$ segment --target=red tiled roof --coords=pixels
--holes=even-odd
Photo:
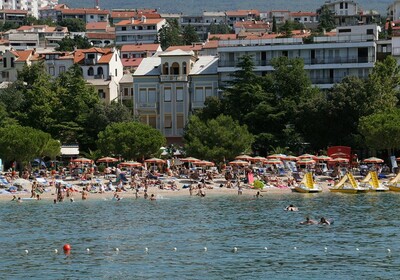
[[[91,22],[86,24],[86,30],[97,30],[101,29],[102,30],[106,30],[106,29],[108,26],[109,25],[108,22]]]
[[[268,23],[260,22],[248,21],[244,21],[246,22],[236,22],[234,25],[235,28],[255,29],[268,29],[270,25]]]
[[[181,49],[179,50],[186,51],[199,51],[203,49],[203,45],[201,44],[197,44],[193,45],[189,45],[175,46],[171,46],[166,49],[166,51],[171,51]]]
[[[85,34],[88,39],[110,39],[114,40],[115,38],[115,33],[101,32],[90,32]]]
[[[142,61],[144,59],[142,58],[122,58],[121,60],[124,67],[138,67]]]
[[[28,12],[29,11],[22,10],[18,10],[6,9],[2,9],[4,10],[0,10],[1,13],[16,14],[27,14]]]
[[[108,10],[101,10],[93,8],[78,8],[74,9],[61,9],[61,12],[64,14],[99,14],[106,15],[110,13]]]
[[[74,52],[74,63],[81,63],[84,61],[85,57],[85,53],[98,53],[103,54],[97,62],[98,63],[109,63],[114,53],[113,52],[112,53],[110,48],[100,48],[92,47],[94,48],[86,49],[79,49]]]
[[[203,47],[203,49],[216,49],[218,46],[218,40],[212,40],[207,42],[206,42]]]
[[[135,45],[123,45],[121,48],[121,52],[132,52],[149,51],[156,51],[159,49],[160,45],[161,44],[139,44]]]
[[[157,24],[165,19],[159,18],[155,19],[146,19],[146,21],[144,22],[140,20],[125,20],[118,22],[120,23],[114,24],[117,26],[126,26],[143,25],[152,25]]]
[[[154,10],[140,10],[136,11],[112,11],[111,13],[111,17],[114,18],[131,18],[143,16],[146,16],[146,18],[161,18],[161,15],[156,12],[158,11]]]
[[[258,15],[261,13],[257,10],[238,10],[234,11],[226,11],[226,15],[229,16],[248,16],[249,14],[253,14]]]
[[[232,39],[233,40],[237,38],[237,35],[235,34],[209,34],[208,37],[209,40],[228,40]]]

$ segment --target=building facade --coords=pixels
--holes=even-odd
[[[158,33],[162,26],[166,24],[166,20],[161,18],[157,19],[148,19],[143,15],[140,20],[130,19],[132,20],[125,20],[121,21],[115,25],[116,45],[135,44],[141,43],[144,44],[152,44],[158,41]]]

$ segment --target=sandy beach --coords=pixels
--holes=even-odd
[[[152,186],[148,188],[148,193],[150,197],[153,193],[156,198],[178,197],[189,197],[190,195],[189,189],[184,186],[188,184],[188,180],[179,180],[171,178],[165,181],[174,180],[177,185],[177,190],[167,190]],[[238,196],[238,191],[237,187],[229,188],[219,186],[224,183],[224,180],[217,180],[214,182],[209,182],[206,184],[207,188],[205,189],[206,197],[211,196]],[[247,185],[243,185],[243,196],[250,196],[254,197],[257,193],[259,191],[264,197],[272,195],[290,194],[293,191],[287,187],[267,187],[263,189],[254,189]],[[22,199],[26,199],[31,197],[30,187],[23,191],[12,193],[3,191],[0,195],[0,201],[4,201],[11,200],[14,195]],[[52,202],[56,197],[56,189],[54,185],[52,186],[46,186],[44,191],[40,196],[40,200],[47,200]],[[107,191],[103,193],[99,193],[97,190],[93,192],[89,192],[88,199],[100,199],[98,200],[110,199],[114,197],[115,192],[111,191]],[[72,196],[75,201],[81,200],[81,193],[84,187],[79,180],[65,180],[70,184],[74,185],[78,191],[72,192]],[[135,190],[131,189],[127,189],[127,191],[122,191],[117,193],[121,198],[134,199],[136,198]],[[323,190],[322,192],[329,192],[328,183],[324,182],[319,184]],[[139,192],[139,199],[143,199],[144,190],[142,187]],[[193,196],[196,196],[198,191],[196,188],[193,192]],[[109,181],[105,179],[101,179],[104,184]],[[64,201],[69,201],[69,197],[65,197]]]

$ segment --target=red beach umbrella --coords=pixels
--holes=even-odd
[[[382,159],[374,157],[369,157],[371,158],[364,159],[363,162],[366,163],[382,163],[385,161]]]
[[[81,157],[81,158],[72,159],[71,162],[80,163],[92,163],[93,161],[93,160]]]
[[[124,167],[138,167],[142,166],[142,164],[138,162],[132,161],[126,161],[128,162],[123,162],[119,164],[119,166]]]
[[[98,158],[97,162],[104,163],[108,163],[117,162],[118,160],[118,159],[111,157],[104,157],[99,159]]]
[[[236,160],[250,161],[254,158],[248,155],[240,155],[235,157]]]
[[[228,163],[231,165],[245,166],[249,165],[249,162],[241,160],[235,160]]]

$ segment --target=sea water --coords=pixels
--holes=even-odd
[[[88,200],[53,204],[49,201],[0,202],[0,279],[242,279],[399,279],[400,248],[398,208],[400,195],[395,193],[372,193],[357,195],[323,193],[319,194],[296,194],[272,195],[264,192],[264,197],[240,196],[174,197],[152,201],[142,199],[126,198],[120,201],[110,200]],[[299,225],[307,216],[317,219],[323,216],[334,220],[333,225]],[[300,212],[287,212],[283,210],[289,203],[299,207]],[[70,254],[63,254],[62,246],[67,243],[72,247]]]

